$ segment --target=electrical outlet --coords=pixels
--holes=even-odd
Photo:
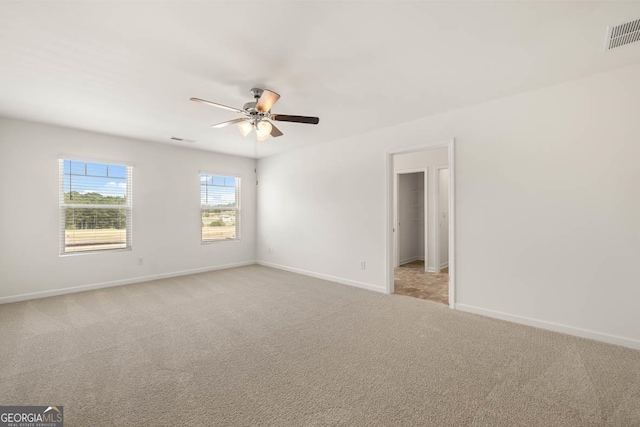
[[[362,270],[366,270],[366,261],[361,261],[360,264],[360,269]]]
[[[268,249],[268,253],[272,254],[274,251],[272,247],[269,247]]]
[[[138,258],[137,260],[137,264],[139,265],[143,265],[144,261],[144,259],[142,258]]]

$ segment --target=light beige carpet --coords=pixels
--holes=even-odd
[[[0,306],[0,405],[64,405],[65,426],[537,426],[640,426],[640,352],[454,311],[441,304],[399,295],[385,295],[259,266],[251,266]]]

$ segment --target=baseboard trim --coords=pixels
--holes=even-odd
[[[449,263],[448,262],[444,262],[446,263],[442,263],[440,266],[440,269],[444,269],[444,268],[448,267]]]
[[[423,258],[421,258],[418,256],[414,257],[412,257],[402,260],[399,261],[400,266],[401,265],[412,262],[420,260],[423,260]]]
[[[236,263],[226,264],[218,266],[200,268],[146,276],[141,276],[133,278],[119,280],[86,285],[77,286],[45,291],[36,292],[4,297],[0,297],[0,304],[3,304],[28,300],[79,292],[112,287],[125,285],[155,280],[205,272],[238,267],[252,265],[256,264],[255,260]]]
[[[580,337],[640,350],[640,340],[584,329],[567,325],[516,315],[498,311],[472,306],[464,304],[456,303],[455,307],[457,310],[525,325]]]
[[[382,293],[386,293],[386,289],[384,287],[372,285],[367,283],[355,281],[334,276],[296,268],[263,261],[256,261],[257,264],[268,267],[282,270],[304,275],[329,281],[373,291]]]

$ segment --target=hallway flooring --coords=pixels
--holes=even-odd
[[[415,261],[400,266],[395,269],[394,284],[395,293],[438,302],[445,304],[449,304],[448,293],[448,285],[449,281],[448,268],[443,268],[439,274],[426,272],[424,269],[424,261]]]

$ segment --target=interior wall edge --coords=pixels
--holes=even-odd
[[[460,311],[515,323],[579,337],[621,346],[633,349],[640,350],[640,340],[635,339],[577,327],[513,314],[474,306],[460,303],[456,303],[455,308]]]
[[[345,285],[352,286],[380,293],[387,293],[385,287],[374,285],[368,283],[356,281],[339,277],[306,270],[258,260],[256,264],[304,275],[329,281]]]
[[[153,275],[143,276],[112,281],[98,283],[50,290],[3,297],[0,297],[0,304],[6,304],[16,302],[81,292],[106,288],[126,285],[168,278],[188,275],[218,270],[228,269],[256,264],[256,261],[246,261],[215,266],[178,271]]]

